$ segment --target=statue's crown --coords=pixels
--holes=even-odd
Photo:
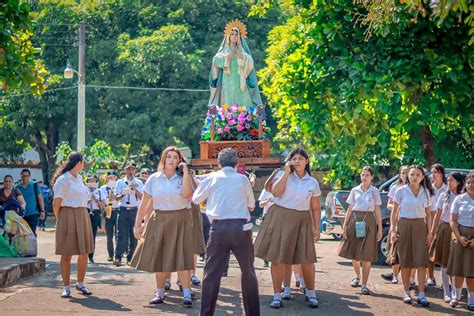
[[[247,26],[237,19],[235,19],[231,21],[226,25],[224,32],[227,38],[229,37],[233,28],[235,28],[239,29],[241,37],[244,38],[248,37],[247,36]]]

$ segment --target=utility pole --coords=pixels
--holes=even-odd
[[[77,130],[77,149],[79,150],[85,147],[85,99],[86,95],[85,90],[86,89],[85,82],[85,50],[86,46],[85,39],[85,24],[81,23],[79,26],[79,30],[78,34],[79,40],[78,73],[79,80],[78,83],[78,107]]]

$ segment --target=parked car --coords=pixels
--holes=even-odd
[[[342,238],[342,226],[344,222],[345,215],[348,205],[346,201],[350,192],[347,190],[338,190],[334,191],[330,191],[327,196],[325,202],[326,217],[327,221],[322,225],[325,229],[325,233],[332,235],[334,239],[339,240]],[[390,217],[391,211],[387,207],[389,189],[395,184],[398,179],[398,174],[384,183],[379,187],[382,203],[381,210],[383,231],[382,234],[382,240],[378,244],[378,259],[379,263],[385,264],[388,253],[388,236],[390,225]],[[469,170],[465,169],[458,169],[448,168],[446,170],[446,174],[456,171],[465,173],[469,173]],[[428,170],[427,175],[432,174]]]

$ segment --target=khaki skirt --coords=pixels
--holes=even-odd
[[[451,242],[451,246],[449,258],[447,271],[448,275],[455,276],[459,276],[467,278],[474,278],[474,249],[468,247],[466,248],[462,247],[460,243],[454,237]],[[474,238],[474,227],[470,227],[459,225],[458,224],[458,228],[461,235],[465,237],[469,240]]]
[[[377,227],[374,212],[360,211],[354,211],[355,217],[351,215],[348,225],[348,240],[342,240],[339,246],[338,255],[344,258],[353,260],[369,262],[377,262]],[[365,220],[366,224],[366,232],[365,237],[358,238],[356,237],[355,222]]]
[[[201,254],[205,253],[205,245],[203,229],[202,221],[202,217],[199,205],[193,204],[192,205],[192,209],[193,231],[193,244],[194,254]]]
[[[65,207],[64,206],[60,208],[59,215],[56,226],[56,231],[55,235],[56,245],[55,253],[58,255],[63,255],[67,256],[88,254],[94,252],[94,244],[91,220],[87,208],[83,207],[79,208]]]
[[[407,268],[414,269],[420,267],[426,267],[429,263],[429,255],[427,243],[427,227],[424,218],[409,219],[407,218],[400,218],[398,225],[398,230],[399,238],[395,246],[399,262],[401,268]]]
[[[312,220],[309,211],[300,211],[289,209],[273,204],[266,215],[255,241],[255,256],[270,262],[288,264],[296,264],[313,263],[317,262],[316,255],[314,238],[312,230]]]
[[[156,210],[151,214],[142,236],[139,241],[132,258],[131,266],[139,270],[150,272],[172,272],[186,270],[190,270],[194,268],[193,238],[191,209],[181,209],[183,210],[165,211],[160,211]]]
[[[430,261],[435,262],[445,268],[448,264],[451,244],[452,234],[451,228],[449,224],[445,222],[441,222],[437,230],[432,244],[429,251],[430,257]]]

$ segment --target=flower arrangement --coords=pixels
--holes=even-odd
[[[214,118],[214,141],[233,140],[257,140],[259,135],[258,128],[260,118],[262,121],[262,138],[266,140],[269,135],[270,129],[266,125],[266,114],[261,114],[259,119],[257,112],[257,107],[251,105],[247,110],[247,108],[236,103],[234,106],[230,107],[225,103],[221,108],[217,107],[217,114],[215,115],[208,113],[207,114],[206,120],[201,132],[201,139],[205,141],[211,140],[211,130],[212,118]]]

